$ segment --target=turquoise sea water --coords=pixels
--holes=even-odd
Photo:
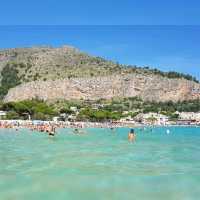
[[[200,128],[190,127],[181,128],[171,127],[169,128],[158,128],[142,130],[136,129],[137,135],[137,139],[135,143],[131,143],[127,141],[127,133],[129,129],[124,128],[120,128],[113,131],[109,129],[85,129],[85,135],[77,135],[73,134],[71,129],[60,129],[55,138],[50,138],[46,135],[42,133],[33,132],[24,129],[19,131],[9,130],[0,130],[0,200],[52,200],[57,199],[66,200],[83,199],[92,200],[101,199],[110,200],[114,199],[141,200],[196,200],[200,198]],[[166,134],[166,129],[170,129],[170,134]]]

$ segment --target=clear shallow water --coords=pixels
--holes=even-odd
[[[143,131],[137,129],[137,140],[134,144],[127,141],[127,135],[128,129],[122,128],[115,131],[107,129],[87,129],[85,135],[74,135],[70,129],[63,129],[58,131],[58,135],[54,138],[50,138],[46,135],[42,133],[38,133],[27,130],[21,130],[17,132],[12,130],[0,130],[0,199],[5,200],[20,200],[27,199],[31,200],[76,199],[90,199],[94,200],[99,199],[122,199],[153,200],[157,199],[168,200],[194,200],[199,199],[200,193],[200,128],[191,128],[193,127],[179,128],[171,127],[169,136],[166,133],[167,128],[156,128],[151,131],[150,129]]]

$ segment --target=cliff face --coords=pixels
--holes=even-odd
[[[147,76],[140,74],[128,74],[126,75],[114,75],[101,77],[79,78],[67,79],[51,81],[39,81],[22,84],[14,88],[10,89],[4,100],[5,102],[14,101],[18,101],[27,99],[38,98],[46,100],[67,99],[65,100],[76,99],[89,99],[94,100],[103,98],[104,99],[109,99],[113,97],[131,97],[140,96],[143,100],[154,101],[179,101],[195,99],[200,98],[200,84],[190,81],[183,79],[169,79],[159,76],[153,75]]]
[[[60,48],[42,47],[27,48],[9,49],[0,51],[0,96],[4,97],[4,101],[18,101],[27,99],[38,98],[46,100],[67,99],[101,99],[99,98],[109,99],[113,97],[131,97],[140,96],[143,100],[156,101],[179,101],[200,98],[200,85],[194,82],[195,80],[189,76],[178,75],[173,73],[168,75],[158,70],[151,70],[148,68],[141,68],[134,66],[126,66],[103,59],[99,57],[94,57],[80,51],[72,47],[65,46]]]

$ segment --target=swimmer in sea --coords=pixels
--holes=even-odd
[[[78,134],[79,132],[79,131],[76,127],[73,132],[75,133],[73,134]]]
[[[49,132],[49,136],[55,136],[55,127],[51,126],[51,130],[49,130],[48,134]]]
[[[76,134],[80,135],[85,133],[85,132],[77,128],[75,128],[73,132],[75,134]]]
[[[112,127],[109,129],[113,132],[111,133],[116,133],[116,129],[113,127]]]
[[[53,132],[49,132],[49,136],[55,136],[55,133]]]
[[[134,129],[131,129],[128,135],[128,139],[130,142],[134,142],[136,138],[136,135]]]

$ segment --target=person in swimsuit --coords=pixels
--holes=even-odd
[[[51,126],[51,128],[49,132],[49,136],[55,136],[55,127],[53,126]]]
[[[136,138],[136,135],[134,129],[130,129],[130,131],[128,135],[128,139],[130,142],[134,142]]]

